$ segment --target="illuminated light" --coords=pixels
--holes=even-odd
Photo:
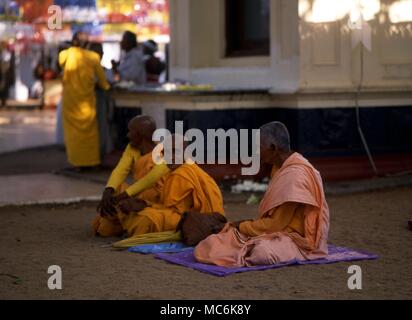
[[[361,0],[359,1],[360,7],[360,9],[364,20],[368,21],[374,19],[375,15],[379,13],[381,8],[380,1],[378,0]]]
[[[140,4],[135,4],[134,9],[135,11],[139,11],[141,8]]]
[[[299,2],[300,7],[298,13],[304,15],[306,21],[316,23],[331,22],[343,19],[345,16],[349,15],[351,21],[358,21],[361,17],[367,21],[374,19],[376,14],[380,12],[381,5],[379,0],[314,0],[312,10],[306,10],[306,15],[304,11],[306,6],[305,1]]]
[[[350,12],[350,21],[354,23],[355,22],[357,22],[361,20],[362,18],[362,14],[360,9],[358,8],[356,9],[352,9]]]
[[[0,117],[0,125],[4,125],[9,124],[11,123],[11,119],[9,118],[4,117]]]
[[[309,0],[299,0],[298,9],[300,19],[301,18],[309,11],[310,7],[310,5]]]
[[[392,23],[396,23],[407,22],[412,21],[412,0],[402,0],[394,3],[389,6],[389,18]]]
[[[327,22],[331,22],[336,21],[341,19],[349,13],[351,8],[353,4],[353,0],[315,0],[313,3],[312,10],[306,14],[305,19],[307,21],[316,23]]]

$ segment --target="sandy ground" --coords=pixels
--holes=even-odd
[[[111,250],[107,245],[111,240],[96,238],[92,235],[89,224],[94,215],[94,205],[85,205],[54,207],[9,207],[0,209],[0,299],[170,299],[346,299],[395,298],[412,299],[412,274],[410,268],[412,261],[412,232],[407,229],[407,221],[412,215],[412,188],[398,188],[389,190],[352,195],[329,197],[328,201],[331,209],[331,221],[330,242],[338,245],[367,250],[381,255],[379,260],[326,265],[286,267],[279,269],[238,274],[220,278],[155,259],[151,256]],[[237,198],[227,196],[226,210],[230,219],[238,219],[254,216],[258,207],[252,205],[246,205]],[[54,264],[61,266],[63,274],[63,290],[49,290],[47,286],[47,268]],[[362,267],[363,290],[349,290],[347,286],[348,268],[352,263]]]

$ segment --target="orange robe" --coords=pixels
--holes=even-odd
[[[124,216],[120,213],[116,214],[118,215],[101,217],[99,214],[95,219],[92,224],[94,232],[103,237],[109,237],[120,236],[123,232],[123,228],[119,219],[119,217]],[[151,171],[155,164],[153,161],[151,151],[145,155],[134,160],[133,177],[135,181],[137,181],[147,175]],[[163,189],[164,177],[160,178],[153,186],[144,190],[137,195],[138,198],[150,203],[160,201],[161,190]],[[115,192],[118,194],[126,190],[129,186],[125,183],[122,183]]]
[[[327,241],[329,226],[329,210],[324,194],[322,182],[319,172],[302,156],[294,152],[275,173],[272,177],[267,190],[259,206],[259,218],[252,222],[244,222],[239,225],[240,232],[228,223],[219,234],[210,236],[199,243],[194,252],[195,257],[199,262],[231,267],[274,264],[295,259],[302,260],[306,259],[310,260],[324,257],[328,254]]]
[[[305,205],[294,202],[287,202],[272,210],[265,215],[266,216],[255,220],[242,222],[239,226],[239,230],[244,236],[253,237],[280,231],[291,232],[296,232],[303,236],[304,236],[304,217]]]
[[[186,164],[182,165],[170,173],[166,178],[161,194],[161,199],[160,203],[154,204],[137,213],[132,213],[128,215],[123,215],[120,220],[124,229],[131,236],[152,232],[170,231],[175,230],[180,220],[182,214],[187,211],[194,211],[203,213],[212,212],[217,212],[224,215],[223,202],[222,195],[219,188],[213,179],[196,164]]]

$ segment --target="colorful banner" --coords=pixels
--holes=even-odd
[[[14,21],[19,20],[26,23],[33,24],[35,29],[41,33],[36,35],[36,41],[43,39],[47,42],[51,41],[55,42],[59,37],[68,38],[67,28],[71,29],[71,33],[82,30],[88,32],[94,40],[101,41],[118,41],[124,31],[129,30],[136,33],[140,41],[151,39],[164,43],[169,41],[169,13],[168,0],[34,0],[26,0],[6,1],[7,7],[3,4],[4,0],[0,0],[0,14],[11,16],[12,12],[14,15]],[[62,25],[63,29],[59,30],[48,30],[48,8],[52,5],[56,5],[61,7]]]

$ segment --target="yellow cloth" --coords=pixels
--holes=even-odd
[[[268,234],[281,231],[296,232],[304,236],[304,213],[305,205],[293,202],[287,202],[274,209],[264,217],[251,221],[244,221],[239,226],[239,231],[243,234],[249,237],[255,237],[264,234]]]
[[[158,232],[142,234],[131,237],[117,242],[113,243],[113,247],[118,248],[126,248],[146,244],[166,242],[177,242],[182,240],[182,236],[180,231],[166,231],[164,232]]]
[[[119,213],[119,217],[124,230],[126,230],[129,236],[134,236],[142,233],[142,230],[148,229],[152,232],[172,231],[175,230],[182,214],[186,211],[195,211],[203,213],[212,212],[217,212],[224,215],[223,201],[222,195],[219,188],[213,179],[196,164],[184,164],[170,173],[166,178],[161,195],[161,204],[154,204],[137,213],[131,213],[127,215]],[[149,219],[141,219],[146,216]]]
[[[119,170],[115,169],[119,175],[126,177],[131,169],[133,172],[133,178],[138,181],[132,185],[132,192],[136,192],[139,194],[131,194],[149,203],[159,202],[164,178],[169,171],[166,165],[155,165],[152,159],[152,154],[150,153],[140,157],[140,152],[130,147],[129,151],[124,153]],[[103,237],[120,236],[123,232],[123,228],[119,220],[119,215],[101,217],[99,214],[92,223],[93,231]],[[115,189],[117,194],[129,189],[126,183],[117,177],[115,172],[114,179],[109,179],[109,185]],[[153,232],[150,228],[150,221],[146,221],[146,225],[143,220],[139,225],[141,233],[145,232]],[[133,159],[132,163],[126,166],[128,160]]]
[[[125,189],[125,192],[130,196],[134,196],[140,193],[144,190],[151,188],[163,176],[170,171],[165,163],[159,164],[154,164],[152,160],[150,160],[151,154],[147,154],[147,159],[143,163],[139,163],[139,161],[142,157],[140,151],[134,148],[129,144],[128,144],[120,160],[110,177],[106,186],[117,190],[125,181],[130,172],[133,172],[133,176],[135,183]],[[138,170],[141,166],[145,167],[150,166],[150,171],[144,170]]]
[[[96,81],[101,88],[106,90],[110,87],[105,77],[104,71],[100,63],[100,58],[97,53],[77,47],[73,47],[63,50],[59,55],[59,64],[64,68],[63,79],[62,118],[64,132],[64,136],[68,161],[75,166],[92,166],[100,164],[98,126],[96,116],[96,108],[95,85]]]

